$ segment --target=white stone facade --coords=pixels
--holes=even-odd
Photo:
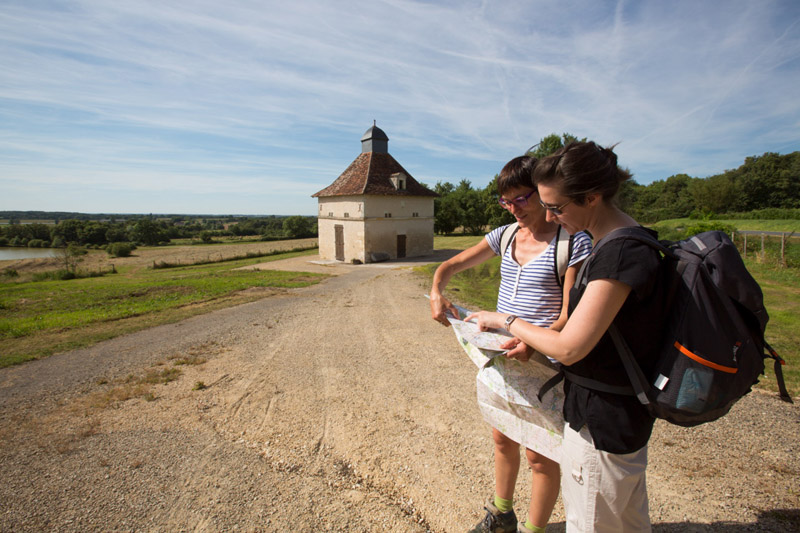
[[[428,255],[433,252],[434,199],[429,197],[364,195],[351,196],[320,197],[318,218],[320,258],[327,260],[368,263],[377,260]],[[337,225],[340,241],[337,255]]]

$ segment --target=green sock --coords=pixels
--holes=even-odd
[[[494,503],[495,507],[502,513],[505,513],[513,509],[513,499],[509,500],[501,498],[495,494]]]
[[[525,524],[525,528],[526,528],[530,530],[534,533],[545,533],[546,529],[546,527],[538,527],[533,525],[530,520],[526,520]]]

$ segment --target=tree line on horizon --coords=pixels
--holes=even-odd
[[[187,215],[155,216],[133,216],[117,217],[105,215],[85,215],[81,218],[65,218],[50,224],[39,222],[21,224],[10,215],[8,225],[0,227],[0,246],[50,247],[58,248],[70,245],[77,245],[95,248],[107,247],[120,243],[149,246],[164,245],[176,239],[190,239],[200,243],[210,243],[221,237],[256,237],[262,240],[275,240],[313,237],[317,235],[317,217],[295,216],[237,217],[233,216],[208,218]],[[50,214],[42,212],[12,212],[22,215],[39,214],[34,220],[51,220]]]
[[[748,157],[739,168],[705,178],[695,178],[681,173],[643,186],[632,180],[624,182],[617,200],[621,208],[640,222],[647,224],[674,218],[712,219],[717,218],[800,219],[800,151],[784,155],[768,152],[760,156]],[[497,203],[498,193],[495,178],[483,189],[473,187],[469,180],[463,179],[456,184],[440,181],[431,189],[439,195],[435,200],[435,214],[434,231],[439,234],[449,234],[459,229],[465,234],[480,235],[487,226],[494,228],[514,222],[514,217]],[[580,140],[566,132],[562,135],[552,134],[544,138],[527,153],[538,158],[549,155],[571,141]]]

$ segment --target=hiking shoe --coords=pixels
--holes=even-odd
[[[467,533],[517,533],[518,520],[513,509],[505,513],[501,513],[490,500],[485,507],[487,513],[483,520]]]

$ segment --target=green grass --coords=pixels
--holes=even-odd
[[[749,257],[744,260],[748,269],[761,286],[764,294],[764,302],[770,318],[765,334],[767,340],[786,363],[782,368],[787,388],[792,396],[800,395],[800,269],[782,267],[771,261],[760,262],[754,258]],[[480,266],[453,276],[446,291],[448,297],[471,309],[495,309],[497,290],[499,286],[499,257]],[[481,237],[436,237],[435,244],[436,249],[464,249],[478,242]],[[763,389],[777,391],[777,386],[772,365],[769,358],[765,374],[758,386]],[[418,271],[431,278],[439,264],[418,267]],[[796,248],[800,249],[800,244],[793,244]],[[737,222],[760,222],[756,221],[732,221]]]
[[[438,235],[434,237],[434,249],[449,249],[462,250],[474,245],[481,241],[485,237],[481,236],[440,236]]]
[[[448,292],[455,301],[463,305],[476,309],[495,309],[500,280],[500,258],[496,257],[479,266],[454,275],[448,284]],[[446,249],[461,250],[471,247],[482,240],[483,236],[435,236],[434,241],[434,249]],[[419,267],[418,270],[431,278],[439,264],[433,264]]]
[[[500,278],[500,257],[495,257],[490,260],[476,267],[456,274],[451,278],[446,291],[449,298],[455,302],[473,310],[483,309],[488,310],[496,309]],[[416,270],[432,279],[434,272],[440,263],[419,266]]]
[[[772,231],[789,233],[793,231],[797,234],[800,234],[800,220],[757,220],[735,219],[715,219],[708,222],[722,223],[733,227],[740,231]],[[680,218],[660,221],[652,226],[657,229],[661,228],[670,229],[684,228],[693,225],[703,221],[686,218]]]
[[[800,270],[796,269],[782,268],[758,262],[752,259],[745,259],[748,269],[761,286],[764,294],[765,305],[770,318],[765,334],[767,340],[786,363],[783,367],[784,378],[791,395],[796,397],[800,392]],[[777,391],[772,365],[768,364],[765,377],[761,384],[764,388]]]
[[[0,284],[0,341],[4,345],[0,358],[0,368],[68,349],[89,345],[104,339],[162,323],[175,321],[198,313],[263,297],[263,293],[242,293],[254,287],[271,288],[297,288],[320,282],[324,275],[298,272],[235,270],[235,268],[266,261],[262,258],[160,270],[138,269],[98,278],[75,279],[66,281],[8,282]],[[271,256],[268,260],[276,260],[310,253],[297,252]]]

